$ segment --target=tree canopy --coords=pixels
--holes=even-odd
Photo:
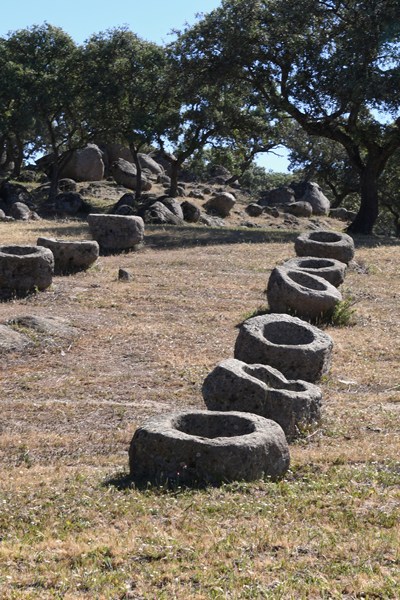
[[[309,154],[309,172],[330,173],[327,183],[339,201],[350,190],[358,189],[360,196],[359,212],[348,230],[354,233],[371,233],[378,215],[380,191],[385,171],[400,147],[400,6],[397,0],[223,0],[219,8],[200,18],[194,26],[187,26],[169,46],[160,46],[141,39],[125,27],[94,34],[80,47],[61,29],[45,24],[14,32],[0,40],[0,73],[3,79],[0,94],[0,152],[7,162],[14,161],[16,175],[22,162],[32,151],[50,151],[54,157],[55,181],[64,152],[90,141],[119,142],[130,147],[140,177],[139,151],[153,143],[169,154],[172,167],[171,195],[176,194],[178,170],[188,158],[208,147],[220,148],[235,157],[234,177],[239,176],[253,164],[254,157],[290,139],[291,121],[297,123],[298,139],[291,138],[292,159],[298,153],[301,168],[305,152]],[[328,162],[338,159],[335,182]],[[391,167],[391,181],[398,171]]]
[[[303,0],[294,3],[290,0],[224,0],[221,7],[203,18],[201,22],[186,32],[188,49],[193,59],[213,65],[214,71],[252,86],[253,91],[265,104],[285,112],[298,122],[308,135],[324,137],[339,143],[346,151],[348,159],[359,175],[361,195],[360,210],[350,230],[356,233],[370,233],[378,213],[378,180],[390,158],[400,145],[399,95],[400,91],[400,7],[397,0]]]

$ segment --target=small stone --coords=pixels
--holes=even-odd
[[[132,279],[132,275],[128,270],[120,268],[118,272],[118,280],[121,281],[131,281]]]

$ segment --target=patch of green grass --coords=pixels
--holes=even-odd
[[[335,327],[345,327],[354,326],[356,322],[355,316],[356,310],[353,306],[356,304],[356,300],[351,296],[350,296],[337,303],[331,315],[327,318],[326,323]]]

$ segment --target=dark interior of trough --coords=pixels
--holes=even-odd
[[[251,420],[231,414],[220,414],[211,412],[208,414],[188,414],[178,417],[175,423],[175,428],[185,434],[195,436],[207,438],[230,437],[245,435],[253,432],[255,428]]]
[[[267,323],[264,327],[263,335],[270,343],[278,345],[298,345],[309,344],[314,341],[314,337],[312,331],[296,323],[291,323],[283,320]]]
[[[337,242],[341,240],[341,236],[332,232],[314,232],[309,236],[311,240],[321,242],[328,243]]]
[[[327,286],[322,282],[317,280],[313,277],[305,273],[298,271],[293,270],[293,271],[288,272],[288,276],[296,283],[302,286],[313,290],[322,291],[326,290]]]

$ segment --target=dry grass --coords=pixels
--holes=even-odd
[[[266,302],[263,293],[271,267],[293,255],[293,233],[258,230],[214,230],[186,227],[148,230],[143,252],[101,258],[91,271],[68,277],[55,277],[51,289],[31,298],[0,304],[0,322],[25,314],[61,316],[80,329],[77,338],[49,340],[36,335],[33,349],[1,356],[0,485],[0,596],[5,599],[240,598],[400,598],[399,541],[400,282],[399,277],[400,245],[388,240],[358,242],[357,261],[362,268],[349,271],[344,290],[356,300],[356,324],[349,328],[327,328],[335,342],[333,369],[322,385],[325,405],[324,422],[315,434],[291,447],[292,469],[280,484],[264,481],[199,491],[140,491],[124,486],[128,445],[136,426],[151,414],[193,406],[202,407],[201,382],[217,362],[232,355],[238,324],[245,315]],[[83,222],[43,222],[0,225],[1,243],[35,243],[39,235],[87,239],[89,230]],[[134,277],[128,284],[117,280],[118,267],[127,268]]]

